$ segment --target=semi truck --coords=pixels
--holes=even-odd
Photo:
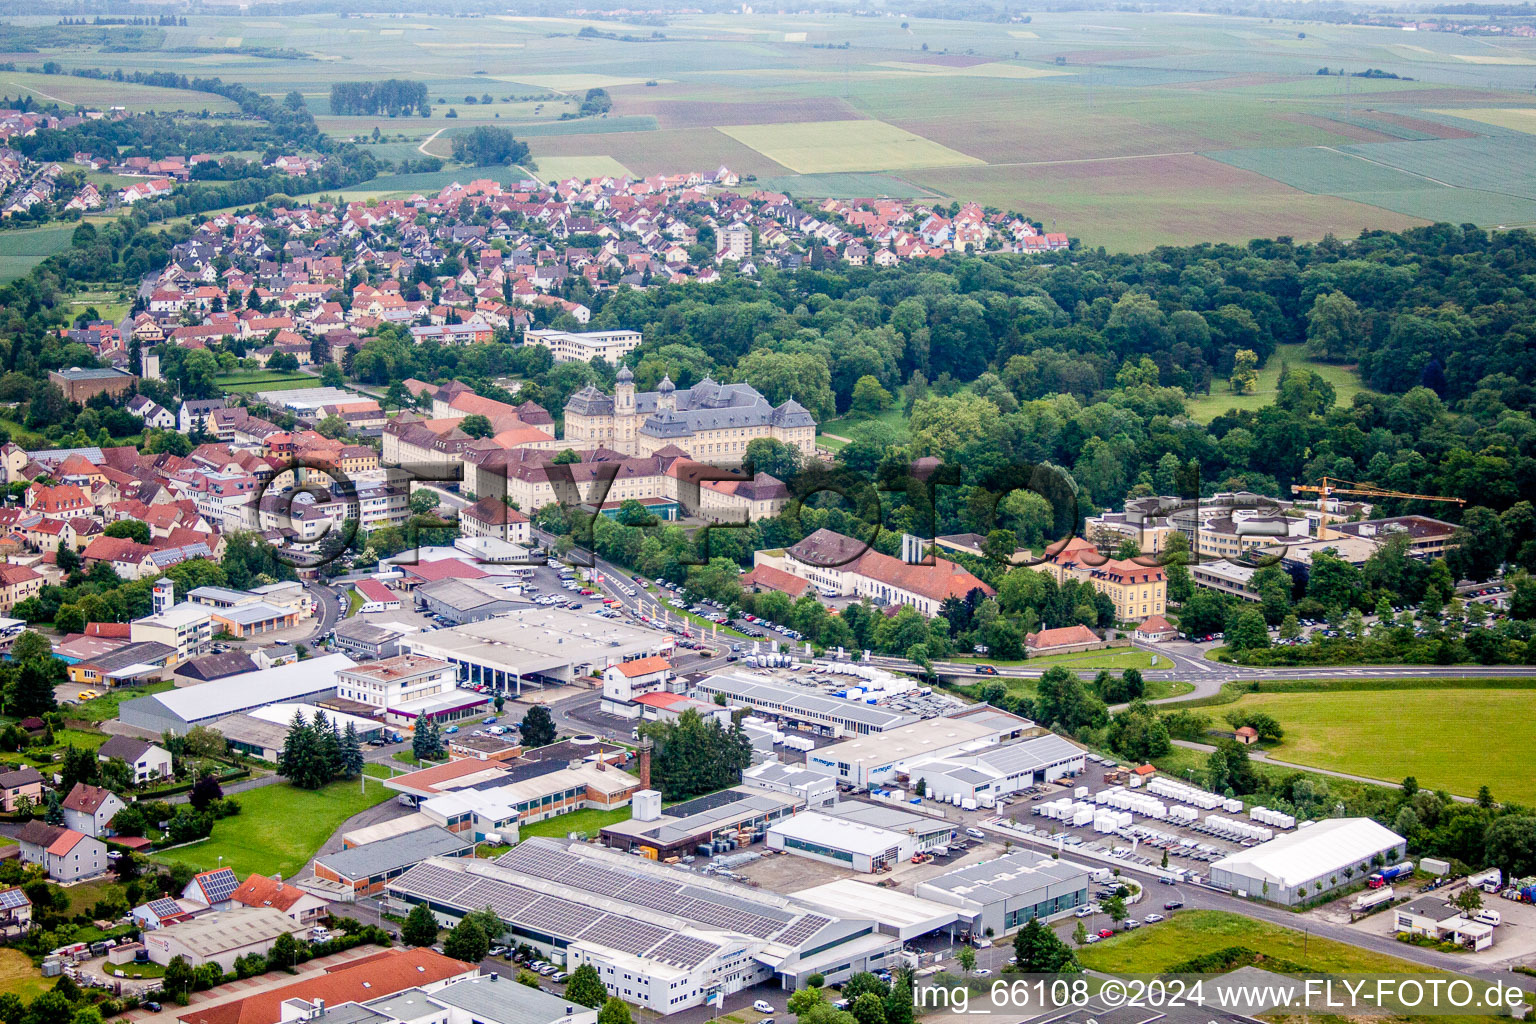
[[[1414,871],[1413,861],[1407,861],[1386,868],[1369,876],[1367,882],[1369,889],[1379,889],[1396,879],[1409,875]]]

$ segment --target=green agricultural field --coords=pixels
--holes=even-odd
[[[1352,368],[1306,359],[1302,345],[1280,345],[1259,373],[1259,382],[1254,392],[1242,395],[1233,394],[1225,381],[1213,382],[1211,394],[1193,397],[1188,403],[1189,412],[1199,422],[1206,423],[1232,409],[1256,410],[1272,404],[1276,395],[1282,366],[1305,367],[1319,373],[1335,388],[1337,405],[1349,405],[1355,393],[1363,390],[1363,384]]]
[[[68,248],[74,229],[74,225],[52,225],[36,228],[19,229],[0,232],[0,282],[12,280],[23,276],[48,257]]]
[[[669,17],[665,30],[604,20],[534,16],[347,18],[321,14],[254,16],[231,10],[165,29],[160,51],[106,50],[97,36],[40,46],[28,62],[222,76],[276,97],[298,89],[325,131],[341,138],[383,137],[371,150],[384,161],[416,160],[430,135],[429,153],[447,155],[455,132],[486,124],[506,126],[529,141],[540,179],[629,171],[638,175],[729,167],[757,185],[802,196],[934,196],[1017,211],[1089,244],[1129,250],[1200,241],[1241,242],[1281,234],[1305,240],[1443,221],[1511,226],[1536,223],[1536,142],[1530,122],[1533,40],[1392,33],[1373,28],[1239,17],[1221,14],[1192,19],[1129,11],[1034,11],[1028,26],[923,18],[910,21],[829,14],[682,15]],[[211,111],[229,109],[219,97],[12,71],[0,74],[0,95],[32,90],[70,102]],[[338,116],[328,111],[331,84],[394,74],[425,81],[434,106],[430,117]],[[364,196],[434,191],[453,181],[523,172],[448,167],[439,175],[378,179],[351,191]],[[0,279],[20,273],[51,251],[14,250],[12,234],[0,248]],[[608,90],[614,106],[605,116],[562,120],[594,86]],[[1403,78],[1318,76],[1318,68],[1377,68]]]
[[[48,75],[19,72],[0,72],[0,95],[20,96],[29,95],[36,101],[99,109],[121,105],[135,112],[144,110],[230,113],[238,111],[236,103],[215,94],[62,75]]]
[[[583,181],[608,176],[635,176],[625,167],[611,156],[595,156],[544,157],[539,160],[539,177],[545,181],[575,178]]]
[[[17,949],[4,948],[0,950],[0,993],[17,995],[24,1003],[29,1003],[38,996],[54,987],[56,980],[44,978],[39,969],[26,954]]]
[[[721,127],[722,132],[797,173],[876,171],[910,168],[974,165],[981,161],[882,121],[856,121],[742,125]]]
[[[1394,782],[1413,774],[1425,788],[1445,789],[1457,795],[1474,796],[1481,785],[1488,785],[1497,798],[1529,804],[1536,802],[1536,777],[1530,772],[1521,731],[1504,727],[1528,715],[1533,693],[1525,689],[1413,689],[1300,693],[1265,693],[1245,695],[1237,702],[1236,710],[1261,710],[1274,716],[1285,729],[1285,739],[1269,751],[1273,757],[1289,762]],[[1381,743],[1380,731],[1383,714],[1391,718],[1393,742]],[[1482,756],[1468,759],[1466,752],[1476,750]]]
[[[376,779],[368,778],[364,792],[357,781],[338,781],[316,791],[301,790],[282,782],[235,794],[242,813],[216,822],[210,839],[155,855],[155,859],[165,863],[185,863],[200,871],[222,866],[233,867],[238,875],[281,872],[286,878],[297,874],[335,830],[352,815],[395,796]]]

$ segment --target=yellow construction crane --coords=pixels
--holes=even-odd
[[[1293,493],[1312,493],[1320,495],[1320,503],[1326,503],[1332,495],[1340,494],[1367,497],[1385,497],[1454,503],[1463,507],[1467,501],[1458,497],[1452,497],[1410,493],[1380,488],[1368,483],[1360,483],[1324,476],[1319,485],[1294,484],[1291,489]]]

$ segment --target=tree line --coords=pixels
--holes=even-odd
[[[391,78],[380,81],[354,81],[333,83],[330,90],[330,112],[336,115],[368,116],[382,113],[392,117],[417,113],[425,115],[431,111],[427,88],[423,82]]]

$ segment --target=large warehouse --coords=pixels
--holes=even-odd
[[[1002,797],[1038,784],[1081,772],[1086,764],[1086,752],[1058,735],[1047,734],[1012,743],[990,747],[970,755],[942,758],[910,766],[908,771],[916,781],[919,777],[938,799]]]
[[[885,967],[902,947],[898,937],[882,933],[870,918],[842,919],[795,899],[577,843],[532,837],[495,861],[432,858],[387,883],[391,898],[404,904],[425,903],[445,924],[488,905],[497,909],[511,938],[531,944],[569,969],[591,962],[612,994],[663,1015],[678,1012],[777,978],[784,989],[802,988],[811,974],[822,974],[831,985],[848,979],[853,973]]]
[[[1211,864],[1209,882],[1244,896],[1254,896],[1283,905],[1292,905],[1348,884],[1352,878],[1369,874],[1379,864],[1395,864],[1406,855],[1405,839],[1369,818],[1341,818],[1320,821],[1253,847],[1241,849]]]
[[[1006,935],[1036,918],[1047,920],[1087,904],[1091,873],[1087,867],[1023,849],[995,859],[967,866],[917,884],[914,894],[926,900],[955,907],[973,934]]]
[[[891,783],[899,774],[908,773],[915,780],[920,775],[915,766],[946,759],[976,755],[997,747],[1003,740],[1034,728],[1034,723],[1006,712],[980,705],[952,715],[912,722],[874,735],[863,735],[811,751],[807,756],[806,768],[834,777],[840,783],[860,789]]]
[[[342,653],[299,661],[267,670],[227,677],[219,680],[125,701],[120,707],[119,718],[122,723],[158,735],[166,731],[181,735],[197,724],[207,724],[226,716],[241,714],[275,703],[304,700],[334,694],[337,671],[351,667],[356,663]]]
[[[694,685],[694,694],[708,700],[721,695],[733,706],[751,709],[755,713],[774,718],[787,728],[803,728],[833,736],[881,733],[918,721],[915,716],[868,704],[860,701],[834,697],[802,687],[776,685],[762,680],[730,674],[708,676]]]
[[[600,673],[611,665],[640,657],[671,653],[675,638],[665,633],[624,624],[619,621],[552,608],[530,607],[485,620],[400,638],[400,649],[454,664],[462,681],[491,686],[495,691],[520,695],[524,683],[565,684],[580,676]]]
[[[944,820],[912,812],[901,807],[850,801],[843,801],[824,808],[805,811],[777,822],[768,829],[766,840],[769,849],[778,850],[866,873],[905,862],[915,854],[946,845],[954,840],[954,825]]]

